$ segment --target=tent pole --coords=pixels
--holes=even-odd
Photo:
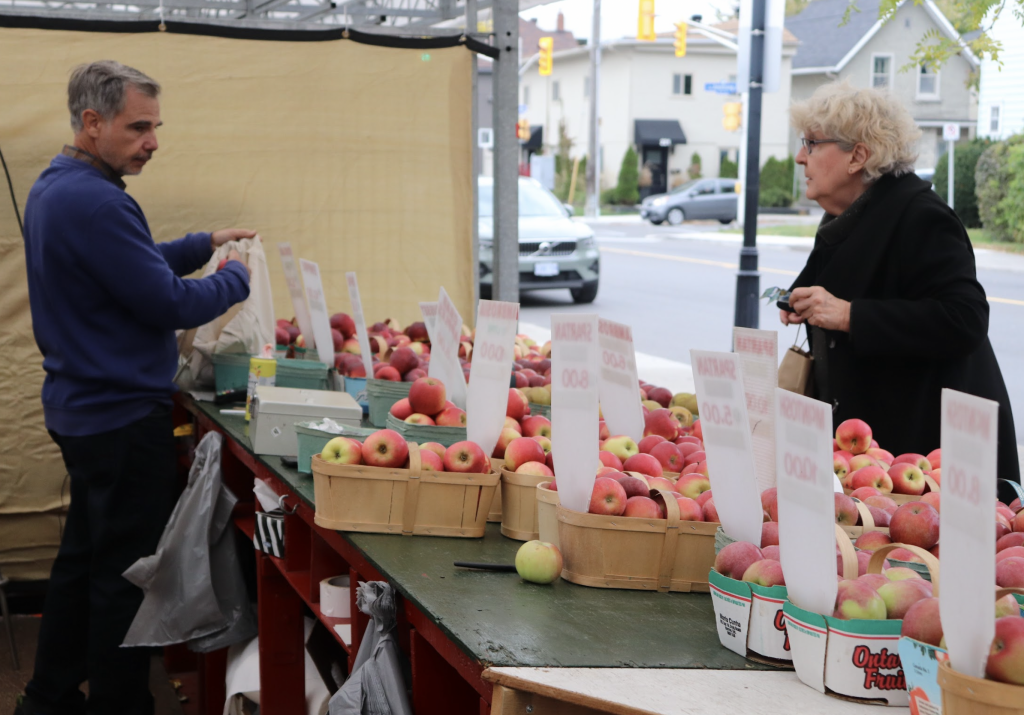
[[[494,231],[493,300],[519,302],[518,241],[518,163],[519,143],[514,128],[518,115],[518,59],[519,55],[518,0],[494,0],[492,12],[494,23],[495,43],[501,54],[493,64],[494,190]]]

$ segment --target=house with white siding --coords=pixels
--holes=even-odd
[[[1008,5],[999,16],[989,34],[991,38],[1001,43],[1002,47],[999,54],[1000,63],[987,58],[981,61],[980,78],[978,135],[998,140],[1005,139],[1014,133],[1024,133],[1024,23],[1014,15]]]

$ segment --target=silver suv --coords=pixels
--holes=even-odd
[[[736,219],[738,206],[737,179],[695,179],[681,185],[667,193],[649,196],[643,200],[639,208],[641,217],[656,225],[666,222],[673,226],[681,224],[686,220],[700,220],[715,219],[726,225]]]
[[[520,176],[518,186],[519,278],[520,292],[568,288],[575,303],[592,303],[598,294],[600,255],[592,231],[587,225],[571,220],[571,209],[560,203],[553,194],[532,178]],[[479,224],[480,297],[490,298],[493,279],[493,182],[491,177],[479,177]]]

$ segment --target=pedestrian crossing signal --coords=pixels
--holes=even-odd
[[[541,37],[539,40],[539,57],[538,61],[539,73],[542,76],[548,76],[552,74],[553,62],[553,37]]]
[[[640,0],[639,5],[639,11],[637,40],[642,41],[657,41],[657,36],[654,28],[655,8],[655,0]]]
[[[686,48],[688,27],[686,22],[675,23],[676,30],[674,44],[675,52],[675,56],[680,58],[686,56]]]
[[[723,105],[724,114],[723,119],[723,127],[728,131],[735,131],[739,129],[741,125],[741,117],[742,105],[738,102],[728,102]]]
[[[522,141],[529,141],[531,134],[529,122],[526,118],[518,120],[517,125],[517,138]]]

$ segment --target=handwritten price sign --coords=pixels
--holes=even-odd
[[[630,326],[599,318],[598,327],[600,353],[600,401],[607,425],[613,435],[624,434],[638,442],[643,436],[644,421],[639,399],[639,385],[632,334]]]
[[[304,337],[307,347],[316,347],[316,337],[313,332],[311,319],[298,269],[290,243],[279,243],[278,248],[295,316],[299,329]]]
[[[519,303],[480,300],[467,402],[467,438],[480,445],[487,454],[491,454],[499,438],[505,419],[515,337],[518,326]]]
[[[743,381],[758,485],[761,491],[776,486],[774,402],[774,396],[778,381],[778,334],[774,331],[767,331],[734,327],[734,348],[740,359],[743,371]]]
[[[316,346],[320,361],[330,366],[334,366],[334,346],[319,269],[317,263],[300,258],[300,263]]]
[[[353,320],[355,324],[363,364],[368,378],[373,377],[372,357],[369,345],[369,338],[357,280],[356,272],[347,272],[346,279],[353,315]]]
[[[551,401],[552,451],[559,492],[560,503],[567,508],[582,512],[588,511],[598,460],[598,399],[599,391],[598,318],[596,314],[553,314],[551,318],[552,334],[552,397]]]
[[[991,586],[995,583],[995,563],[993,558],[978,557],[995,553],[994,512],[996,497],[998,419],[998,403],[944,388],[941,403],[941,446],[942,450],[940,531],[942,535],[940,613],[952,667],[959,672],[975,677],[983,677],[985,665],[994,632],[995,609]]]
[[[438,304],[435,300],[434,302],[420,302],[419,304],[424,323],[427,330],[429,341],[433,344],[434,340],[433,336],[437,313],[437,308]]]
[[[460,408],[466,409],[467,395],[465,378],[458,356],[459,346],[463,321],[459,312],[443,287],[440,287],[437,311],[432,334],[431,357],[428,370],[428,374],[439,379],[445,384],[450,400]]]

